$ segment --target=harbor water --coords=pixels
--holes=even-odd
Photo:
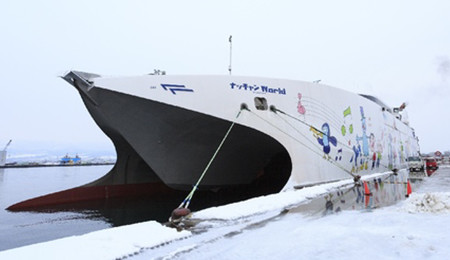
[[[52,167],[10,168],[0,169],[0,251],[69,236],[84,234],[93,231],[151,220],[166,222],[171,212],[182,200],[176,196],[172,201],[143,198],[123,199],[114,199],[86,202],[82,202],[72,205],[68,208],[54,208],[50,210],[23,212],[12,212],[5,209],[11,205],[28,199],[79,186],[93,181],[106,174],[114,166],[110,165],[102,165],[98,166],[70,166]]]
[[[151,220],[155,220],[161,223],[167,222],[172,210],[177,207],[187,194],[182,191],[171,197],[139,197],[82,202],[65,207],[60,206],[45,210],[26,212],[12,212],[5,209],[10,206],[21,201],[83,185],[99,178],[106,174],[113,166],[108,164],[101,166],[74,166],[23,168],[10,168],[0,169],[0,251],[69,236],[84,234],[93,231]],[[226,204],[238,199],[231,196],[216,195],[210,192],[198,191],[195,200],[190,207],[193,211],[208,207]]]
[[[0,169],[0,251],[7,249],[55,239],[68,236],[82,234],[92,231],[107,228],[113,225],[103,216],[94,210],[55,212],[10,212],[5,209],[15,203],[35,197],[81,185],[92,181],[105,174],[112,166],[107,166],[58,167],[20,168],[12,168]]]

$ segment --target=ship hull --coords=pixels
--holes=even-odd
[[[247,185],[264,176],[265,170],[272,162],[285,158],[285,183],[290,173],[290,160],[284,147],[274,139],[263,133],[241,125],[235,125],[215,158],[211,161],[213,155],[217,150],[232,122],[189,110],[133,96],[100,89],[93,89],[91,95],[96,97],[96,102],[102,105],[97,106],[85,98],[86,106],[97,123],[111,139],[116,147],[117,157],[117,162],[114,168],[104,178],[88,185],[105,184],[109,185],[129,183],[162,182],[171,188],[183,190],[190,190],[210,162],[209,174],[205,176],[200,185],[200,189],[214,189],[226,186],[241,185]]]
[[[247,197],[274,193],[286,189],[298,188],[380,172],[386,172],[407,167],[405,158],[418,155],[418,144],[413,129],[396,113],[373,97],[359,95],[325,85],[296,81],[247,77],[221,76],[147,76],[118,78],[104,78],[97,75],[78,72],[70,72],[62,77],[77,89],[93,119],[114,144],[117,154],[117,162],[111,171],[98,180],[71,191],[71,201],[90,199],[83,195],[83,188],[95,189],[96,198],[108,198],[111,194],[105,191],[118,190],[115,196],[126,196],[127,186],[136,185],[142,191],[135,194],[158,194],[190,190],[204,172],[204,177],[198,185],[199,190],[229,193],[238,191]],[[48,195],[42,204],[48,204],[52,197],[64,195],[64,191],[55,195]]]

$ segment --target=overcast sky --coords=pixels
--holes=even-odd
[[[420,139],[421,152],[450,150],[450,127],[448,103],[450,99],[450,1],[281,1],[247,1],[243,0],[209,1],[80,1],[38,1],[2,0],[0,4],[0,71],[1,97],[0,150],[10,138],[17,146],[83,144],[93,147],[106,147],[112,149],[111,143],[92,120],[75,89],[58,77],[72,69],[108,75],[142,75],[157,69],[165,70],[169,74],[227,74],[229,55],[228,37],[233,34],[233,75],[273,77],[311,81],[320,79],[323,83],[351,91],[375,95],[391,106],[398,106],[407,100],[410,121]]]

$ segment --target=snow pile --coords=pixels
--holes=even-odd
[[[142,249],[157,246],[167,242],[186,237],[192,234],[188,231],[183,231],[179,232],[175,229],[163,226],[159,223],[155,221],[147,222],[102,230],[79,236],[74,236],[32,245],[0,252],[0,259],[4,260],[9,259],[62,259],[66,260],[75,259],[115,259],[133,255],[139,253]]]
[[[409,199],[405,201],[405,202],[401,209],[410,213],[424,212],[435,213],[450,213],[450,192],[433,192],[431,193],[412,193]]]

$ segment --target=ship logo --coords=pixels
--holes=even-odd
[[[178,91],[187,92],[194,92],[194,90],[192,89],[186,88],[186,86],[185,85],[169,84],[161,84],[162,88],[167,91],[171,90],[172,94],[176,95]]]

